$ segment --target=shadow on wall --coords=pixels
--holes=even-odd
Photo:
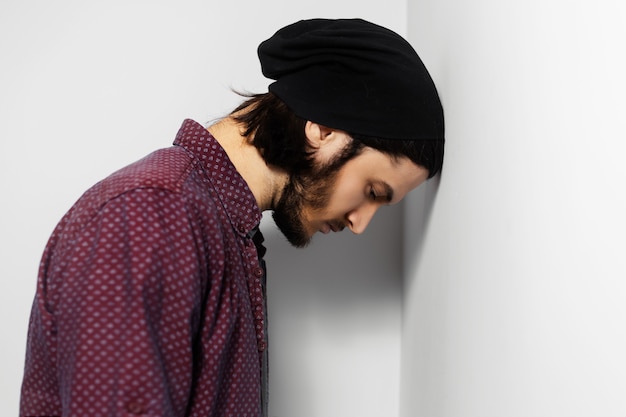
[[[316,234],[309,248],[301,249],[292,248],[276,228],[271,219],[264,219],[263,229],[266,240],[265,245],[268,249],[266,257],[268,272],[268,296],[279,304],[293,307],[292,314],[301,310],[297,307],[310,302],[315,303],[317,309],[331,310],[337,312],[348,310],[364,304],[369,304],[386,296],[397,297],[401,295],[402,275],[402,204],[383,208],[375,217],[366,231],[361,235],[355,235],[346,230],[340,233],[326,235]]]
[[[357,236],[346,230],[342,233],[315,236],[310,246],[304,249],[295,249],[289,245],[268,216],[264,221],[262,227],[266,240],[267,253],[270,362],[271,408],[276,415],[314,416],[327,414],[322,404],[330,404],[335,408],[348,407],[358,400],[347,387],[367,379],[364,368],[379,374],[380,383],[391,385],[396,384],[400,335],[402,274],[402,208],[399,204],[381,209],[363,235]],[[377,395],[372,386],[360,390],[361,395]]]
[[[423,246],[435,201],[440,182],[440,175],[429,180],[408,196],[405,200],[404,222],[405,228],[403,244],[404,267],[403,271],[404,285],[404,294],[409,293],[408,289],[416,278],[415,272],[422,257]]]

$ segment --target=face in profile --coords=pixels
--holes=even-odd
[[[338,167],[326,167],[305,178],[292,178],[285,187],[274,211],[273,217],[277,226],[294,247],[307,247],[315,233],[339,232],[348,227],[355,234],[363,233],[379,207],[397,203],[410,191],[422,184],[428,178],[428,170],[415,164],[406,157],[393,157],[367,146],[359,154]]]

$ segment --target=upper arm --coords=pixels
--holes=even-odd
[[[186,215],[183,201],[178,194],[159,189],[137,189],[123,194],[104,205],[93,219],[81,230],[65,253],[61,279],[61,292],[54,312],[57,328],[60,387],[66,408],[78,415],[90,415],[89,409],[100,409],[105,414],[117,410],[132,408],[160,415],[178,415],[185,409],[193,372],[193,345],[201,308],[204,256],[194,240],[193,225]]]

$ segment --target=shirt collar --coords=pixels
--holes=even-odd
[[[174,144],[182,147],[190,152],[200,160],[218,196],[226,211],[235,230],[242,235],[251,235],[260,222],[261,218],[261,212],[247,183],[239,173],[222,147],[206,128],[193,120],[185,119],[176,137]]]

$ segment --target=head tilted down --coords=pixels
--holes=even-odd
[[[379,206],[399,201],[406,193],[440,171],[443,163],[444,137],[444,121],[442,108],[435,85],[421,60],[409,43],[393,31],[360,19],[313,19],[298,22],[281,29],[259,46],[258,51],[263,74],[274,81],[266,94],[251,96],[231,114],[240,123],[267,163],[289,172],[290,179],[274,209],[274,218],[278,226],[292,244],[299,247],[305,246],[315,232],[337,231],[347,227],[356,233],[361,233]]]

